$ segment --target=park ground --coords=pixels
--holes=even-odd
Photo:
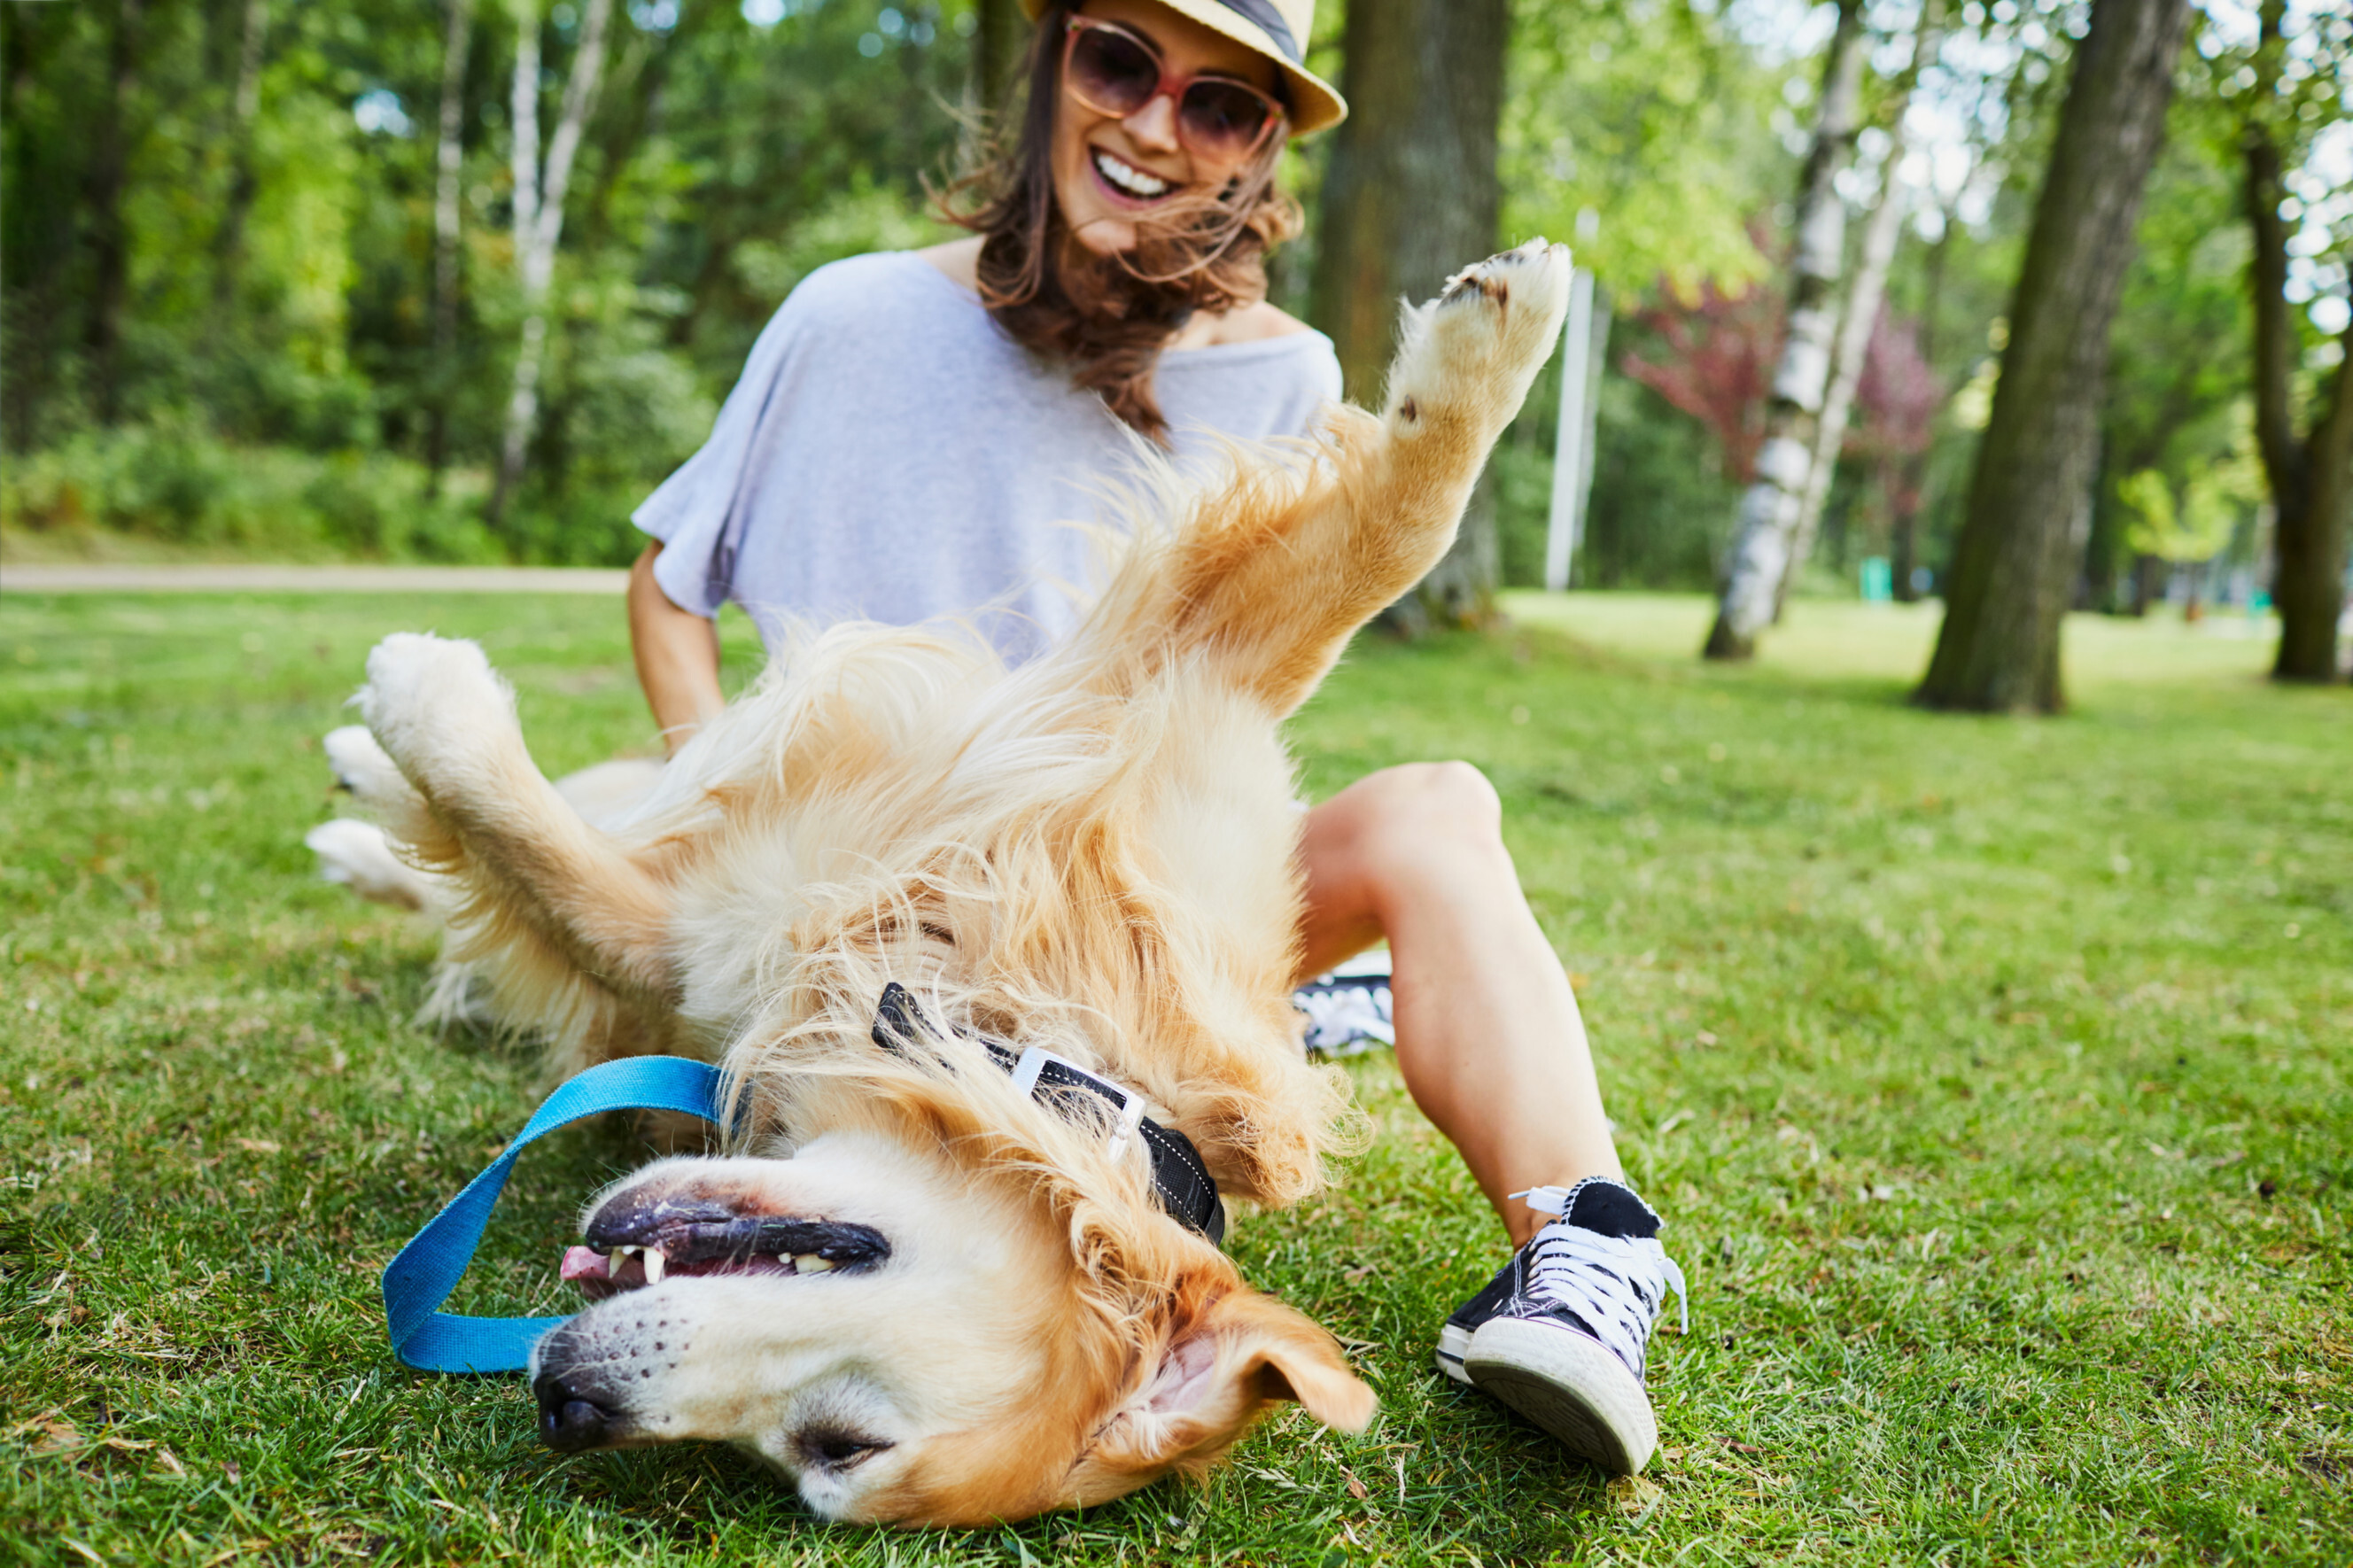
[[[1015,1528],[909,1536],[818,1524],[740,1458],[706,1447],[563,1459],[540,1448],[520,1380],[423,1377],[388,1358],[375,1288],[383,1262],[522,1121],[539,1084],[526,1050],[413,1024],[433,946],[417,924],[313,881],[301,832],[336,810],[318,751],[376,637],[407,627],[479,637],[518,688],[526,728],[551,772],[649,743],[616,602],[575,596],[9,596],[0,620],[0,1557],[34,1563],[379,1562],[1002,1563],[2344,1562],[2353,1521],[2353,697],[2266,686],[2267,638],[2159,622],[2070,624],[2073,711],[2052,721],[1934,717],[1904,704],[1935,628],[1933,611],[1800,603],[1754,668],[1701,666],[1702,601],[1613,595],[1515,600],[1514,631],[1413,648],[1366,641],[1290,730],[1311,795],[1389,763],[1462,756],[1496,781],[1528,891],[1580,988],[1626,1159],[1691,1279],[1691,1332],[1654,1342],[1662,1455],[1641,1479],[1607,1481],[1429,1367],[1437,1321],[1500,1262],[1499,1228],[1378,1056],[1348,1068],[1385,1136],[1321,1201],[1237,1226],[1243,1270],[1335,1329],[1384,1400],[1377,1425],[1354,1439],[1282,1415],[1211,1479]],[[642,1153],[619,1129],[559,1134],[524,1161],[459,1307],[561,1310],[554,1267],[576,1200]]]

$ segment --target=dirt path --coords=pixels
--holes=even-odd
[[[628,574],[623,569],[367,565],[11,563],[0,566],[0,594],[164,593],[500,593],[617,595],[625,591]]]

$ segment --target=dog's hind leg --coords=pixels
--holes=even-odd
[[[544,947],[565,964],[634,1009],[660,1015],[671,1005],[673,979],[665,941],[670,910],[667,889],[610,838],[588,826],[533,763],[519,730],[512,695],[473,643],[402,633],[386,638],[370,654],[360,705],[371,731],[414,791],[414,807],[388,826],[416,857],[461,889],[452,928],[466,928],[466,958],[487,957],[503,949]],[[514,952],[506,955],[521,962],[538,955]]]
[[[1103,647],[1155,647],[1179,657],[1198,650],[1220,663],[1223,675],[1283,714],[1302,702],[1334,663],[1350,635],[1422,577],[1447,552],[1487,454],[1550,353],[1566,311],[1570,269],[1567,249],[1538,241],[1464,269],[1430,304],[1408,309],[1380,418],[1349,407],[1334,410],[1323,447],[1303,479],[1246,464],[1225,491],[1205,497],[1178,537],[1113,580],[1088,629]]]

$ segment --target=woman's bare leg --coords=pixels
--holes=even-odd
[[[1387,935],[1392,954],[1398,1060],[1408,1088],[1423,1113],[1453,1142],[1518,1247],[1547,1219],[1507,1194],[1542,1184],[1567,1186],[1588,1175],[1622,1176],[1573,991],[1554,951],[1530,911],[1500,833],[1500,803],[1485,777],[1466,763],[1403,765],[1368,775],[1308,814],[1301,845],[1309,901],[1303,928],[1307,974],[1317,973]]]

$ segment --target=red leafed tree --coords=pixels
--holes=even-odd
[[[1662,279],[1658,302],[1634,315],[1656,337],[1660,348],[1653,358],[1631,350],[1620,358],[1622,370],[1708,427],[1719,444],[1725,478],[1736,485],[1748,483],[1763,433],[1769,381],[1779,356],[1783,311],[1778,289],[1764,284],[1729,294],[1704,283],[1690,304],[1681,303]],[[1890,521],[1900,526],[1921,506],[1920,465],[1911,460],[1927,449],[1947,393],[1921,353],[1917,323],[1883,307],[1869,341],[1855,395],[1855,413],[1842,448],[1845,457],[1867,463]]]
[[[1917,511],[1922,502],[1921,467],[1911,460],[1927,449],[1933,437],[1935,420],[1946,399],[1945,389],[1922,353],[1916,323],[1883,307],[1869,341],[1856,394],[1856,417],[1845,438],[1844,453],[1868,462],[1893,529],[1900,530]]]
[[[1672,287],[1662,281],[1660,303],[1635,313],[1637,321],[1657,336],[1664,351],[1656,360],[1630,350],[1620,361],[1625,374],[1657,392],[1675,407],[1701,421],[1717,438],[1726,479],[1743,486],[1749,481],[1763,433],[1766,398],[1779,353],[1783,310],[1778,290],[1758,285],[1730,295],[1705,282],[1691,305],[1677,302]]]

